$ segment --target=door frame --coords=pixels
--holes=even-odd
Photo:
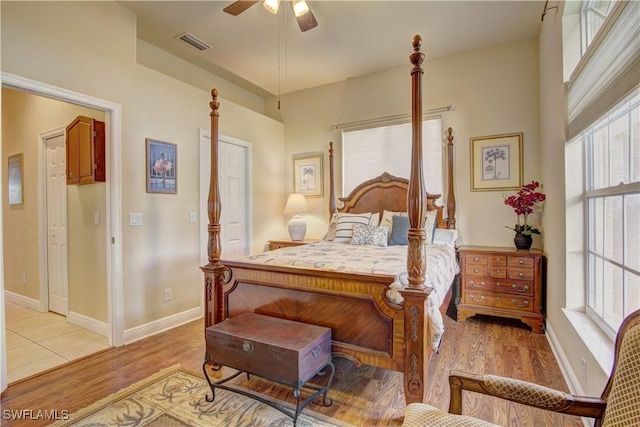
[[[122,205],[121,186],[122,180],[121,163],[122,159],[121,152],[122,113],[120,104],[97,98],[51,85],[0,71],[1,82],[3,86],[46,97],[103,111],[105,112],[106,154],[106,200],[108,207],[106,214],[107,243],[107,288],[108,310],[108,339],[111,346],[123,346],[124,340],[123,261],[122,238]],[[43,234],[47,231],[39,224],[40,245],[43,245]],[[0,291],[4,293],[4,283],[0,279]],[[42,185],[39,190],[39,200],[42,200]],[[4,347],[2,358],[6,359],[6,351]],[[0,254],[3,244],[0,240]],[[42,291],[40,297],[42,303],[43,296]],[[5,322],[2,318],[3,327]]]
[[[47,140],[60,135],[66,138],[66,131],[65,127],[59,127],[39,134],[38,157],[38,200],[39,236],[40,240],[39,249],[40,281],[40,299],[39,310],[45,312],[49,312],[49,284],[48,286],[49,272],[47,259],[48,257],[48,205],[49,201],[47,197]],[[68,319],[68,283],[66,283],[67,303],[66,315]],[[68,272],[68,263],[64,267]]]

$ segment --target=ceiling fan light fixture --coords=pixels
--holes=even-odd
[[[309,8],[305,0],[294,0],[293,3],[293,7],[295,16],[298,17],[304,15],[309,12]]]
[[[278,11],[279,7],[279,0],[264,0],[263,5],[269,12],[275,15]]]

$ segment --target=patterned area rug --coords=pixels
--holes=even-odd
[[[258,401],[239,394],[216,388],[216,399],[209,404],[204,397],[211,392],[205,379],[180,369],[180,364],[161,371],[144,380],[130,386],[70,415],[69,419],[56,422],[53,426],[57,427],[68,426],[150,426],[157,427],[180,426],[259,426],[270,427],[293,426],[292,419],[281,412]],[[346,423],[312,412],[306,407],[298,417],[297,425],[301,427],[314,426],[323,427],[350,426]],[[293,406],[282,402],[277,402],[289,406]]]

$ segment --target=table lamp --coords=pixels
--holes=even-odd
[[[284,215],[292,215],[292,217],[288,223],[288,230],[291,240],[296,241],[301,241],[304,239],[306,232],[306,224],[305,220],[301,218],[300,214],[308,214],[310,211],[306,200],[303,194],[299,193],[291,193],[289,196],[284,209]]]

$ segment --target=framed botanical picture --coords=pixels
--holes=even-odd
[[[19,153],[8,157],[8,201],[10,205],[17,205],[23,203],[23,153]]]
[[[147,192],[152,193],[162,193],[177,194],[177,145],[172,143],[159,141],[148,138],[146,140],[146,165],[147,169],[146,176]]]
[[[324,153],[320,152],[314,153],[299,154],[293,156],[293,167],[294,189],[294,193],[301,193],[307,197],[323,197],[323,157]]]
[[[506,134],[471,138],[471,191],[516,190],[521,187],[523,178],[522,154],[523,133],[518,133]]]

